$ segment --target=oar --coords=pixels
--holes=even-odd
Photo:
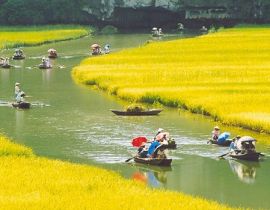
[[[130,158],[126,160],[124,161],[127,162],[128,162],[136,157],[137,156],[134,156]]]
[[[226,153],[222,155],[218,156],[218,158],[221,158],[229,154],[231,152],[227,152],[229,153]]]
[[[265,156],[265,155],[259,152],[259,155],[263,157]]]

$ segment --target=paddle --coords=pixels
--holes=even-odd
[[[259,152],[259,155],[263,157],[265,156],[265,155]]]
[[[218,158],[222,158],[227,155],[231,153],[229,152],[226,153],[222,155],[218,156]]]
[[[126,160],[124,161],[127,162],[128,162],[136,157],[137,156],[134,156],[130,158]]]

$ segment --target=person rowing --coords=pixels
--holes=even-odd
[[[104,46],[104,52],[105,54],[109,54],[110,52],[110,46],[111,45],[107,44]]]
[[[17,97],[17,96],[21,90],[20,89],[20,83],[16,82],[15,85],[14,91],[15,95],[15,100]]]
[[[147,158],[148,150],[148,149],[145,142],[142,142],[141,146],[138,148],[138,156],[141,158]]]
[[[232,148],[236,153],[240,153],[239,152],[243,153],[256,152],[255,148],[255,144],[256,140],[253,138],[249,136],[242,136],[244,137],[237,136],[240,137],[235,140],[234,145]]]
[[[19,49],[15,49],[15,51],[13,57],[14,58],[20,58],[24,57],[23,52],[23,50]]]
[[[19,103],[23,103],[24,101],[24,97],[26,96],[24,92],[20,90],[18,94],[17,93],[16,102]]]
[[[211,136],[212,140],[217,141],[220,134],[220,128],[217,126],[215,126],[211,134]]]

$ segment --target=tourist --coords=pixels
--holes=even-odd
[[[217,141],[220,134],[220,130],[218,126],[215,126],[213,131],[212,132],[212,140],[213,140]]]
[[[107,44],[104,46],[104,52],[105,54],[109,54],[110,52],[110,46],[111,45]]]
[[[141,158],[146,158],[148,153],[148,150],[145,142],[144,141],[138,149],[138,156]]]

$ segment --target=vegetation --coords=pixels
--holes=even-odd
[[[4,137],[0,135],[0,158],[4,156],[10,156],[27,157],[32,157],[33,155],[32,150],[29,148],[13,143],[11,141]]]
[[[128,106],[127,106],[126,110],[129,112],[139,112],[146,111],[146,108],[143,106],[139,104],[132,104]]]
[[[104,27],[101,29],[101,34],[113,34],[118,33],[118,29],[115,27],[111,25],[108,25]]]
[[[28,46],[46,43],[54,41],[68,40],[69,39],[78,38],[87,35],[90,31],[85,28],[86,27],[68,25],[70,26],[57,25],[55,26],[43,26],[39,27],[35,26],[27,27],[1,27],[0,32],[0,48],[16,47],[21,46]]]
[[[31,24],[29,25],[38,24],[48,24],[65,23],[63,24],[72,23],[82,23],[87,22],[88,18],[82,9],[86,1],[84,0],[52,0],[48,1],[40,0],[0,0],[0,24],[13,25],[20,25]]]
[[[41,158],[34,156],[31,149],[12,143],[5,137],[0,137],[0,165],[1,169],[0,173],[1,197],[0,201],[2,209],[100,209],[149,209],[149,203],[144,201],[146,197],[162,197],[162,199],[158,199],[151,203],[151,209],[207,209],[226,210],[233,209],[214,202],[207,201],[199,198],[194,198],[180,193],[151,189],[136,181],[126,180],[116,173],[91,166],[73,164],[71,163]]]
[[[266,105],[270,103],[270,28],[264,27],[260,28],[256,27],[226,29],[219,32],[199,37],[159,43],[151,43],[139,48],[126,50],[106,56],[87,59],[72,71],[75,80],[81,83],[95,85],[104,90],[130,101],[151,103],[158,102],[168,106],[186,109],[194,113],[199,113],[212,116],[216,120],[229,125],[239,126],[257,131],[270,133],[270,107]]]

